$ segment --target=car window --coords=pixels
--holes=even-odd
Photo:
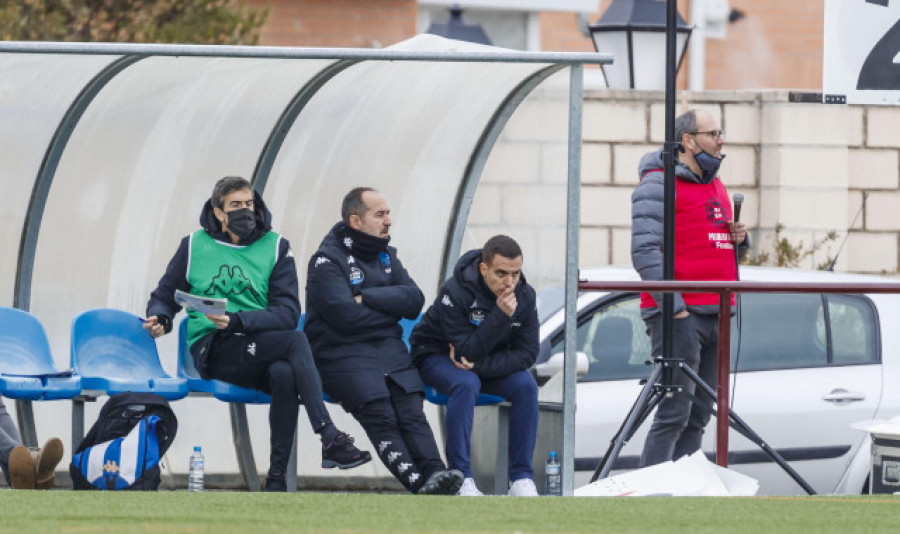
[[[731,368],[735,371],[754,371],[878,363],[880,359],[879,337],[875,307],[867,297],[852,295],[792,294],[773,293],[769,294],[747,293],[741,297],[740,331],[737,327],[738,316],[732,318]],[[580,316],[576,338],[576,349],[589,357],[589,372],[579,377],[579,381],[594,381],[645,378],[651,370],[645,363],[650,358],[650,342],[644,321],[640,318],[639,297],[635,294],[626,294],[588,310]],[[564,340],[561,331],[553,340],[549,354],[564,352]]]
[[[544,290],[536,296],[537,301],[536,304],[538,312],[539,321],[542,323],[557,312],[562,309],[565,303],[565,293],[564,288],[554,286]]]
[[[587,315],[580,318],[576,338],[577,350],[586,354],[590,364],[588,373],[578,377],[579,381],[614,380],[646,377],[651,370],[644,362],[649,360],[650,344],[644,321],[640,318],[639,300],[637,295],[627,295],[589,311]],[[561,334],[551,347],[551,355],[564,351],[564,340]]]
[[[830,363],[834,365],[844,365],[876,363],[880,362],[879,337],[877,326],[877,319],[872,302],[863,297],[848,295],[827,295],[828,309],[831,329],[832,359]]]
[[[741,315],[732,320],[731,365],[739,371],[753,371],[855,364],[874,363],[880,359],[877,347],[877,328],[874,308],[869,300],[861,296],[809,294],[748,294],[741,296]]]

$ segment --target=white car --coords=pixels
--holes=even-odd
[[[900,415],[900,294],[843,295],[837,294],[743,294],[739,315],[732,319],[732,408],[820,494],[858,494],[867,490],[871,459],[870,441],[866,432],[850,427],[854,423],[877,419],[887,420]],[[575,446],[575,488],[587,483],[641,390],[639,380],[649,375],[650,341],[640,315],[638,293],[583,292],[579,295],[577,346],[589,361],[587,373],[578,377]],[[805,494],[802,488],[754,444],[732,429],[729,436],[729,466],[760,481],[760,494]],[[741,280],[765,282],[864,283],[897,283],[900,291],[900,282],[880,277],[782,269],[742,267]],[[540,363],[563,351],[563,312],[559,307],[542,322]],[[635,468],[652,418],[651,414],[621,453],[612,471]],[[581,278],[593,281],[640,280],[632,269],[611,267],[581,272]],[[704,438],[704,451],[712,454],[715,444],[715,421],[713,417]]]

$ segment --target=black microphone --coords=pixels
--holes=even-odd
[[[736,280],[740,280],[739,268],[740,264],[739,244],[737,242],[737,225],[740,219],[741,206],[745,196],[741,193],[734,193],[733,196],[734,209],[733,213],[734,217],[734,252],[736,272]],[[738,307],[740,308],[740,294],[738,291],[737,295]],[[738,325],[740,325],[740,321],[739,319]]]
[[[740,216],[742,203],[744,199],[744,195],[741,193],[736,193],[733,195],[734,211],[734,220],[735,224],[740,221]]]

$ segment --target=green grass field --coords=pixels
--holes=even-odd
[[[900,496],[707,498],[510,498],[506,497],[464,498],[338,493],[267,494],[228,492],[191,493],[184,491],[133,493],[2,491],[0,495],[0,529],[4,532],[189,532],[193,533],[270,532],[603,532],[716,532],[896,532],[900,516]]]

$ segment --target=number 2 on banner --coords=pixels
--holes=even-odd
[[[881,37],[866,58],[861,69],[856,89],[861,90],[893,90],[900,89],[900,65],[894,61],[900,50],[900,19]],[[888,7],[888,0],[864,0],[868,3]]]

